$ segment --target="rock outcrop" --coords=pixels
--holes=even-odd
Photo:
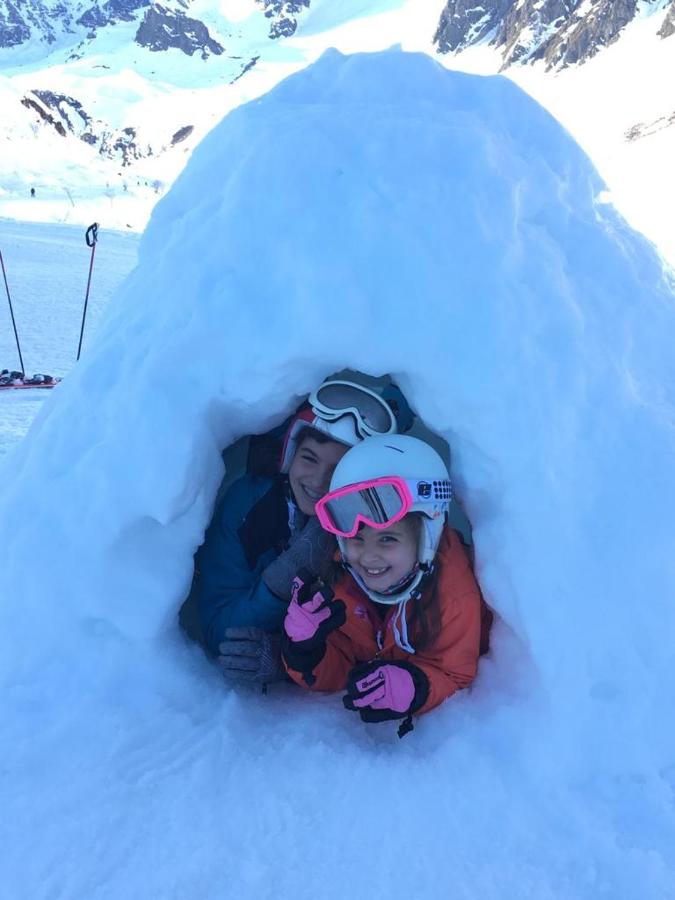
[[[485,0],[479,5],[473,0],[448,0],[442,13],[434,39],[440,53],[454,52],[485,41],[500,49],[504,69],[511,64],[544,60],[547,69],[557,69],[586,61],[616,40],[627,25],[639,14],[651,11],[656,15],[663,11],[663,0],[646,0],[646,4],[637,0],[495,0]],[[657,34],[666,38],[675,32],[675,0],[671,0],[664,22]]]
[[[189,17],[180,11],[176,11],[154,3],[146,12],[135,36],[136,43],[154,52],[166,51],[170,49],[178,49],[190,57],[197,51],[204,60],[211,55],[221,55],[224,51],[224,47],[212,38],[207,27],[201,21]]]
[[[265,16],[271,20],[269,37],[273,39],[291,36],[297,30],[297,15],[310,6],[310,0],[256,0],[264,9]]]

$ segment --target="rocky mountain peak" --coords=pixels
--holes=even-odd
[[[504,68],[516,63],[544,60],[547,69],[556,69],[589,60],[602,48],[614,42],[623,30],[637,15],[652,14],[664,16],[658,35],[663,39],[675,33],[675,0],[481,0],[448,0],[442,12],[434,40],[440,53],[454,52],[485,41],[500,49]]]
[[[675,2],[673,2],[668,10],[662,26],[658,33],[661,38],[671,37],[675,32]]]
[[[310,0],[255,0],[258,4],[263,6],[265,16],[271,20],[269,37],[273,39],[291,36],[297,30],[297,15],[310,6]]]
[[[17,47],[31,42],[49,48],[59,39],[66,45],[70,44],[71,59],[81,56],[82,42],[93,40],[100,31],[120,23],[139,22],[136,43],[155,52],[177,49],[191,56],[198,52],[203,58],[223,54],[223,47],[209,32],[207,25],[197,15],[189,16],[194,0],[53,0],[0,0],[0,50]],[[270,22],[269,37],[275,39],[292,35],[297,27],[298,15],[310,6],[311,0],[254,0],[262,13]],[[209,21],[219,16],[219,6],[214,0]],[[226,29],[228,23],[223,18],[223,24]],[[198,8],[204,10],[203,3]]]
[[[158,4],[153,4],[146,12],[135,36],[136,43],[155,52],[176,48],[190,56],[199,51],[203,60],[207,59],[210,54],[219,55],[224,52],[224,47],[212,38],[207,27],[199,20],[188,17],[185,13],[167,8]]]
[[[134,21],[137,13],[140,9],[150,6],[151,0],[109,0],[101,4],[95,1],[77,20],[77,24],[83,25],[94,32],[98,29],[117,22]]]

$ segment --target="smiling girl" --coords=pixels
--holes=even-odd
[[[315,506],[321,527],[337,536],[343,568],[331,590],[299,573],[284,623],[283,654],[291,678],[316,690],[331,691],[346,689],[345,706],[367,722],[404,719],[400,734],[410,729],[412,714],[429,711],[475,678],[481,647],[484,651],[491,617],[484,603],[461,538],[445,524],[452,497],[449,476],[441,457],[429,445],[413,437],[393,435],[369,438],[349,450],[335,468],[329,492]]]

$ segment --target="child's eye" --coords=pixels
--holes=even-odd
[[[302,460],[312,463],[313,463],[317,460],[314,457],[307,455],[302,454],[301,459],[304,459]]]
[[[363,540],[361,536],[357,534],[352,537],[345,539],[349,542],[362,542]]]
[[[382,535],[380,539],[381,542],[385,543],[394,542],[394,543],[398,542],[397,538],[395,536],[391,535]]]

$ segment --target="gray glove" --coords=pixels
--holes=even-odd
[[[295,537],[288,548],[262,571],[262,579],[266,586],[280,599],[290,602],[292,582],[299,569],[305,568],[317,576],[325,575],[325,570],[335,551],[336,543],[334,536],[322,529],[316,517],[311,517],[303,528]]]
[[[261,684],[266,684],[285,678],[285,671],[281,660],[280,647],[280,635],[268,633],[257,627],[248,627],[232,627],[225,630],[225,639],[219,645],[219,653],[217,661],[227,679],[234,681]]]

